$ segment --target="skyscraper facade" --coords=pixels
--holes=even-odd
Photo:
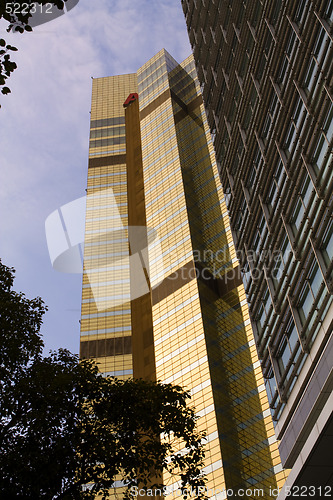
[[[94,79],[92,98],[81,323],[81,357],[95,358],[103,373],[121,378],[131,376],[180,385],[191,391],[200,429],[207,432],[206,472],[209,497],[223,499],[246,490],[248,498],[268,497],[270,491],[282,485],[286,475],[282,469],[262,374],[255,347],[243,285],[233,243],[228,216],[192,56],[179,64],[163,49],[134,74]],[[170,493],[178,487],[174,478],[165,477]]]
[[[332,204],[333,182],[332,165],[333,113],[333,53],[332,46],[333,0],[266,0],[246,0],[234,2],[227,0],[181,0],[185,15],[215,150],[218,167],[229,213],[234,242],[240,262],[252,325],[263,372],[283,465],[292,469],[285,487],[310,486],[319,488],[333,483],[333,472],[328,453],[332,446],[332,347],[333,305],[332,301],[333,239]],[[278,498],[285,498],[287,489]]]

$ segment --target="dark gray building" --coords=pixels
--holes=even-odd
[[[214,145],[222,184],[227,201],[233,235],[241,266],[257,346],[284,467],[292,469],[279,499],[285,498],[289,491],[315,497],[333,494],[330,488],[333,482],[331,453],[333,448],[332,396],[333,322],[333,234],[332,211],[333,189],[332,161],[333,115],[333,0],[182,0],[183,7]]]

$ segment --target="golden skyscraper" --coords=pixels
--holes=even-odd
[[[192,56],[179,64],[163,49],[133,74],[93,79],[88,179],[81,332],[81,356],[96,359],[102,372],[121,378],[134,376],[180,385],[191,391],[193,404],[199,417],[198,427],[207,432],[206,466],[208,497],[221,499],[243,494],[248,498],[269,497],[272,490],[283,484],[286,475],[281,465],[263,379],[251,328],[243,285],[232,239],[228,216]],[[178,489],[174,478],[164,477],[170,495]]]

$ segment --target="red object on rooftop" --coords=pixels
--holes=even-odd
[[[129,94],[129,95],[125,101],[123,105],[123,107],[127,107],[130,103],[138,99],[138,94],[136,93],[133,93]]]

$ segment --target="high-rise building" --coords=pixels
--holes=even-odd
[[[328,458],[333,446],[332,393],[333,258],[332,198],[333,194],[332,157],[333,121],[333,0],[181,0],[185,15],[215,150],[218,167],[228,209],[233,237],[242,272],[254,334],[263,372],[283,465],[292,470],[286,483],[286,490],[278,498],[284,498],[289,487],[293,487],[296,495],[298,486],[318,488],[303,492],[320,496],[320,488],[330,488],[333,481],[332,461]]]
[[[131,376],[180,385],[191,391],[193,404],[199,417],[198,427],[207,432],[206,472],[209,497],[223,499],[247,491],[247,498],[269,497],[272,491],[283,484],[286,475],[282,469],[262,374],[255,347],[244,290],[236,257],[225,203],[192,56],[179,64],[163,49],[133,74],[93,79],[84,259],[81,329],[81,356],[96,359],[103,373],[123,378]],[[176,488],[175,479],[166,476],[165,481],[170,488]]]

